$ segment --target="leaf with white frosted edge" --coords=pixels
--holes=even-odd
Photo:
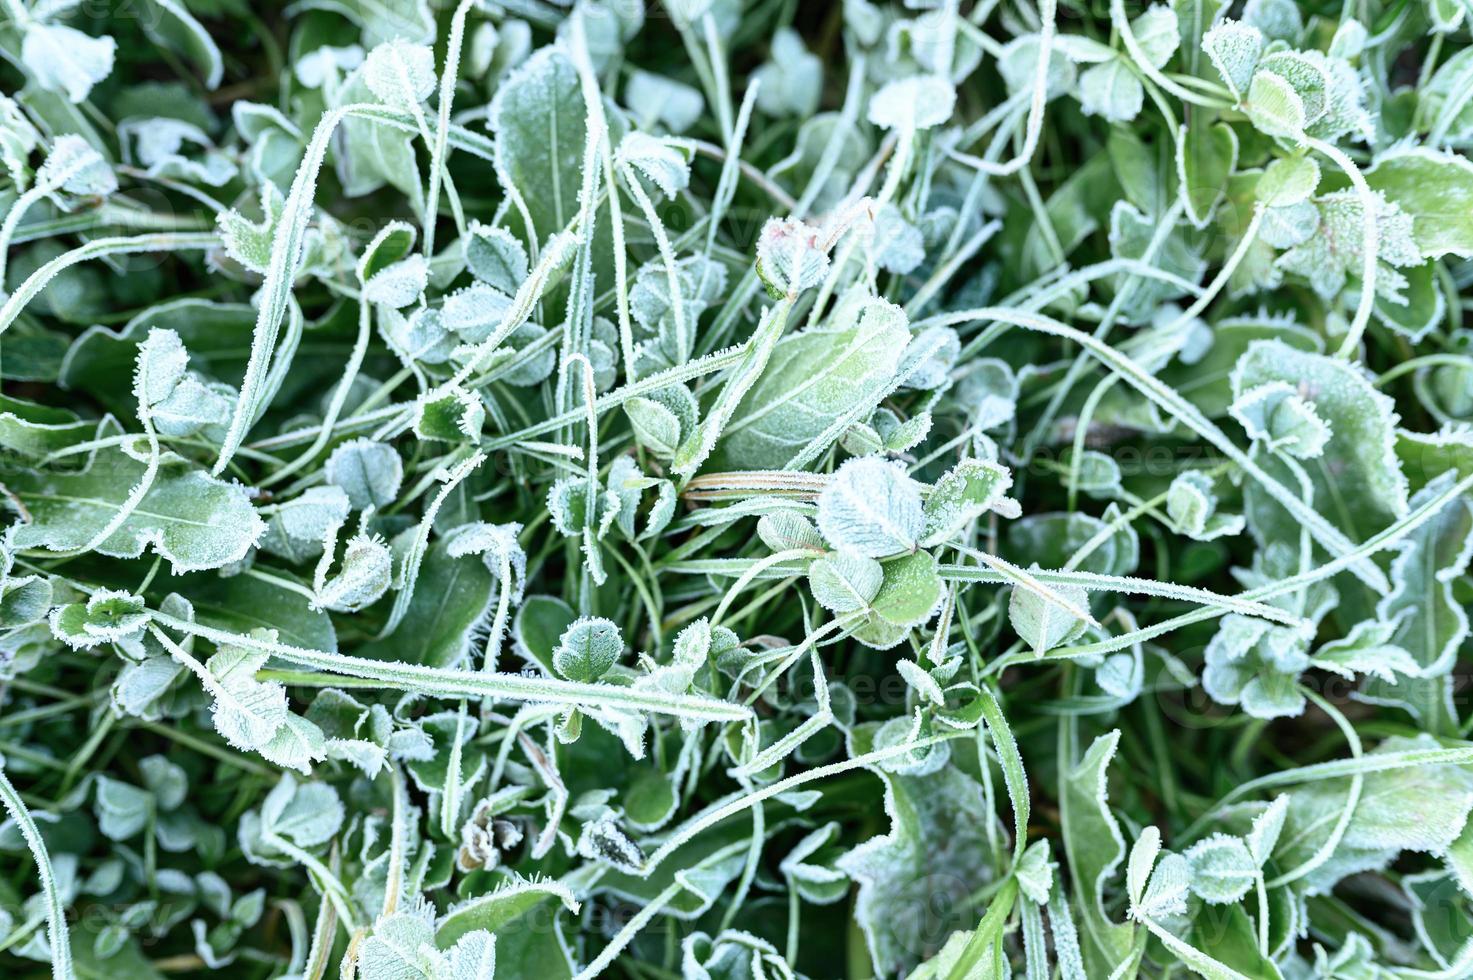
[[[95,784],[93,811],[97,818],[98,829],[107,838],[114,841],[125,841],[139,834],[145,827],[155,808],[154,795],[147,790],[101,774]]]
[[[1263,34],[1257,27],[1226,18],[1202,35],[1201,46],[1234,96],[1241,101],[1247,96],[1257,63],[1267,42]]]
[[[1262,868],[1270,858],[1279,840],[1284,826],[1290,800],[1289,796],[1280,794],[1253,821],[1252,825],[1244,840],[1248,850],[1257,866]]]
[[[1074,891],[1074,906],[1083,920],[1079,935],[1086,964],[1094,967],[1122,962],[1132,947],[1134,928],[1111,920],[1105,908],[1105,888],[1126,856],[1125,842],[1107,799],[1107,768],[1119,745],[1120,733],[1118,729],[1096,738],[1076,764],[1066,771],[1062,781],[1060,809],[1066,858]],[[1113,966],[1106,966],[1106,976]]]
[[[483,646],[480,631],[489,620],[495,599],[495,577],[484,561],[472,556],[458,557],[450,553],[449,543],[437,541],[428,548],[416,582],[416,594],[439,597],[437,602],[412,602],[403,621],[393,634],[364,646],[360,651],[364,656],[441,667],[459,666]]]
[[[623,407],[628,417],[636,442],[659,457],[667,459],[671,458],[682,441],[682,429],[681,422],[670,408],[650,398],[636,397],[626,402]]]
[[[275,843],[282,840],[298,848],[313,849],[325,843],[337,834],[345,820],[346,812],[340,797],[331,786],[320,782],[300,782],[289,773],[284,773],[278,783],[266,796],[259,807],[242,815],[238,827],[238,841],[247,860],[254,864],[271,867],[289,867],[296,862]]]
[[[823,66],[819,57],[807,50],[801,35],[790,27],[783,27],[774,34],[770,49],[771,59],[752,73],[752,82],[757,85],[757,108],[767,115],[805,118],[812,115],[818,106],[823,86]]]
[[[1365,773],[1360,798],[1343,835],[1328,861],[1299,882],[1309,896],[1325,894],[1347,875],[1385,868],[1403,852],[1442,855],[1463,830],[1473,809],[1473,771],[1462,765],[1422,765]],[[1323,848],[1343,811],[1349,785],[1348,777],[1306,783],[1292,791],[1284,829],[1275,860],[1280,867],[1296,867]],[[1368,755],[1435,749],[1440,744],[1425,732],[1413,738],[1398,736],[1387,738]]]
[[[1473,256],[1473,180],[1473,164],[1461,155],[1437,151],[1429,148],[1398,146],[1376,157],[1373,164],[1364,174],[1370,188],[1382,193],[1412,217],[1412,235],[1424,258],[1440,258],[1449,255],[1465,258]]]
[[[1209,697],[1221,704],[1240,704],[1248,714],[1265,719],[1297,716],[1303,713],[1307,701],[1298,686],[1299,675],[1311,665],[1306,649],[1310,638],[1303,629],[1272,624],[1262,619],[1232,613],[1222,618],[1206,649],[1202,686]]]
[[[867,116],[870,122],[884,129],[908,132],[933,128],[944,123],[951,117],[956,101],[956,88],[944,78],[932,75],[919,75],[888,82],[870,100]]]
[[[448,964],[452,980],[493,980],[496,966],[496,937],[483,929],[462,936],[448,952]]]
[[[413,432],[422,439],[446,441],[459,444],[479,438],[486,415],[485,406],[478,394],[456,386],[451,388],[428,392],[418,400]]]
[[[1248,0],[1243,9],[1244,21],[1259,28],[1269,39],[1290,42],[1296,41],[1304,30],[1303,15],[1294,0]]]
[[[324,760],[327,756],[326,741],[321,731],[311,722],[297,715],[288,713],[271,737],[256,748],[262,757],[280,767],[295,770],[306,775],[311,773],[311,763]]]
[[[363,196],[388,185],[407,197],[411,208],[417,212],[423,209],[424,185],[415,147],[416,137],[411,132],[371,120],[349,116],[340,122],[334,143],[333,162],[344,193],[349,197]],[[334,106],[373,104],[378,101],[364,78],[365,64],[330,90],[330,104]]]
[[[582,181],[582,163],[586,133],[585,108],[577,73],[567,55],[557,46],[542,47],[503,80],[490,107],[487,123],[495,138],[495,154],[498,171],[511,181],[522,197],[534,226],[529,232],[538,242],[564,229],[576,214]]]
[[[1091,46],[1071,44],[1072,35],[1056,36],[1050,53],[1045,82],[1046,98],[1053,99],[1073,91],[1077,80],[1077,71],[1073,59],[1080,54],[1079,47],[1089,47],[1092,51],[1079,60],[1101,61],[1114,56],[1113,50],[1102,44]],[[1010,95],[1031,92],[1037,73],[1041,41],[1041,34],[1029,33],[1014,38],[1003,47],[998,63],[998,69]]]
[[[888,832],[871,838],[839,857],[834,865],[858,885],[853,917],[865,934],[875,976],[899,976],[916,966],[939,936],[976,926],[977,916],[967,909],[965,900],[979,880],[987,880],[994,859],[987,829],[1002,832],[981,783],[955,765],[915,774],[898,774],[879,768],[873,769],[885,784],[884,808],[889,820]],[[852,752],[859,753],[874,736],[869,732],[857,732]],[[915,914],[924,907],[926,915]]]
[[[1058,603],[1031,589],[1019,585],[1013,587],[1008,608],[1009,621],[1017,635],[1039,655],[1080,636],[1088,623]],[[1052,586],[1054,592],[1080,609],[1088,609],[1088,593],[1081,586]]]
[[[1373,680],[1366,684],[1361,695],[1372,702],[1403,707],[1431,731],[1448,734],[1458,729],[1458,716],[1451,703],[1450,674],[1469,632],[1468,612],[1455,593],[1455,584],[1468,569],[1473,550],[1473,508],[1465,498],[1449,502],[1427,524],[1414,531],[1402,543],[1389,571],[1394,590],[1377,604],[1377,619],[1396,628],[1388,640],[1411,655],[1421,676],[1398,678],[1394,685]],[[1454,472],[1443,472],[1412,498],[1412,506],[1422,505],[1454,484]]]
[[[212,426],[224,426],[229,422],[233,409],[235,397],[234,390],[222,385],[207,385],[194,377],[186,377],[177,384],[169,395],[151,408],[151,419],[160,436],[167,438],[183,438],[194,435]]]
[[[1071,455],[1068,461],[1073,472],[1077,477],[1073,485],[1079,491],[1101,499],[1110,499],[1121,493],[1123,476],[1119,463],[1108,454],[1095,450],[1085,449],[1076,459]]]
[[[324,466],[327,481],[345,491],[353,508],[358,511],[371,506],[382,508],[396,501],[403,478],[403,464],[398,452],[389,445],[366,438],[361,438],[341,444],[331,455]]]
[[[488,226],[474,220],[462,241],[467,267],[476,278],[507,295],[514,295],[522,282],[526,279],[529,271],[529,262],[526,249],[522,242],[503,228]]]
[[[925,530],[921,545],[930,547],[948,540],[962,530],[974,519],[989,511],[1000,507],[1013,482],[1010,472],[1003,466],[990,460],[963,459],[937,481],[924,504]]]
[[[216,730],[231,745],[244,751],[256,751],[270,741],[289,716],[285,687],[279,683],[256,681],[255,674],[266,662],[268,654],[240,647],[223,647],[204,664],[214,682],[206,687],[212,695],[211,713]]]
[[[1055,872],[1055,866],[1051,859],[1050,842],[1046,839],[1039,839],[1030,844],[1013,870],[1015,876],[1024,895],[1036,904],[1043,905],[1047,903],[1053,887]]]
[[[374,923],[372,932],[363,939],[357,954],[357,977],[361,980],[457,980],[448,971],[448,964],[435,946],[433,926],[428,915],[429,909],[422,914],[417,911],[403,911],[381,917]]]
[[[1315,487],[1314,506],[1355,540],[1362,540],[1407,512],[1408,483],[1395,453],[1397,417],[1393,400],[1376,388],[1357,366],[1346,360],[1300,351],[1278,340],[1253,342],[1237,363],[1231,378],[1235,398],[1260,385],[1279,382],[1292,386],[1331,430],[1323,450],[1306,469]],[[1249,481],[1244,490],[1251,525],[1261,531],[1255,507],[1277,508],[1266,501],[1258,484]]]
[[[1131,22],[1132,32],[1149,63],[1156,68],[1165,68],[1182,40],[1176,12],[1169,5],[1157,3],[1151,6]]]
[[[364,301],[383,305],[398,309],[415,302],[420,298],[428,282],[428,264],[423,255],[415,254],[382,269],[364,284],[361,295]]]
[[[880,563],[868,558],[841,553],[817,559],[810,564],[808,574],[809,587],[816,601],[825,608],[837,614],[852,613],[866,609],[880,589],[884,574]]]
[[[773,552],[796,549],[819,551],[825,550],[825,543],[811,521],[799,514],[778,512],[764,515],[757,522],[757,533],[760,540]]]
[[[89,596],[85,603],[69,603],[52,609],[49,619],[52,635],[74,649],[87,649],[103,643],[123,641],[136,637],[148,622],[148,615],[143,598],[130,593],[116,590],[100,589]]]
[[[1168,487],[1166,507],[1168,515],[1182,534],[1199,541],[1210,541],[1222,536],[1239,534],[1243,529],[1246,522],[1242,515],[1217,514],[1217,501],[1211,478],[1199,470],[1188,470],[1179,474]]]
[[[1137,919],[1153,919],[1183,914],[1186,910],[1186,901],[1190,886],[1190,870],[1187,860],[1177,853],[1167,853],[1156,865],[1138,903],[1132,903],[1131,916]]]
[[[267,182],[261,186],[260,207],[264,217],[258,222],[252,222],[234,209],[221,210],[215,217],[225,253],[248,270],[264,275],[269,267],[274,244],[280,232],[280,224],[284,214],[285,198],[275,184]]]
[[[1127,864],[1126,880],[1128,897],[1133,905],[1140,903],[1144,895],[1151,873],[1162,850],[1161,836],[1158,828],[1153,825],[1148,825],[1142,829],[1136,841],[1131,847]]]
[[[890,203],[878,210],[874,217],[872,231],[868,245],[872,260],[879,268],[902,275],[910,273],[923,262],[925,257],[924,240],[920,229],[905,219],[899,208]]]
[[[452,293],[445,298],[441,311],[444,326],[455,333],[463,343],[475,344],[489,338],[512,308],[512,297],[487,284],[478,282]]]
[[[1320,182],[1321,172],[1318,164],[1312,156],[1301,156],[1275,159],[1266,167],[1258,180],[1255,192],[1257,199],[1272,208],[1281,208],[1300,204],[1308,199]]]
[[[941,686],[932,674],[915,662],[903,659],[896,662],[896,670],[906,682],[907,686],[914,690],[923,703],[928,702],[933,705],[945,706],[945,695]]]
[[[682,133],[694,126],[699,119],[704,108],[704,98],[699,90],[676,80],[636,68],[629,76],[624,89],[624,104],[628,107],[641,127],[657,121],[664,124],[672,133]]]
[[[1366,620],[1355,625],[1347,636],[1325,644],[1315,651],[1312,661],[1313,665],[1348,678],[1364,675],[1375,678],[1389,685],[1397,684],[1398,674],[1413,678],[1420,673],[1421,667],[1408,651],[1394,644],[1391,639],[1397,631],[1397,622]]]
[[[392,578],[392,557],[388,547],[381,537],[360,533],[349,540],[342,557],[338,573],[326,582],[318,592],[314,601],[316,606],[339,612],[352,612],[369,606],[388,591]]]
[[[279,555],[294,563],[304,562],[321,553],[324,536],[330,527],[342,526],[352,508],[346,493],[338,486],[310,487],[300,495],[277,506],[268,519],[266,532],[258,543],[263,550]]]
[[[140,0],[147,11],[136,14],[145,32],[151,40],[188,58],[201,73],[206,89],[216,89],[220,83],[223,72],[223,62],[219,48],[205,27],[198,21],[181,0]]]
[[[36,175],[37,186],[57,189],[77,196],[101,196],[110,194],[117,189],[117,178],[110,164],[89,142],[75,134],[63,134],[57,137]]]
[[[138,347],[137,374],[137,395],[145,406],[153,406],[164,400],[183,378],[188,365],[189,355],[177,333],[172,330],[153,328]]]
[[[1283,452],[1300,459],[1312,459],[1322,455],[1332,434],[1332,428],[1315,410],[1314,406],[1299,395],[1295,387],[1284,381],[1275,381],[1249,388],[1236,398],[1229,410],[1252,440],[1263,442],[1276,452]]]
[[[1205,227],[1224,198],[1229,180],[1236,170],[1239,156],[1239,141],[1236,131],[1226,123],[1212,120],[1204,114],[1193,114],[1190,124],[1181,127],[1176,152],[1177,173],[1182,199],[1189,218],[1196,227]]]
[[[47,616],[53,604],[55,588],[49,579],[41,576],[11,576],[7,576],[0,588],[0,628],[13,629],[37,623]]]
[[[568,679],[581,682],[593,682],[602,677],[617,661],[623,649],[623,640],[617,625],[610,620],[599,618],[584,618],[576,621],[565,630],[553,652],[553,665],[558,672]]]
[[[345,17],[362,28],[364,45],[371,46],[398,39],[429,45],[435,38],[435,22],[426,0],[400,0],[394,3],[384,3],[379,0],[301,0],[300,8],[328,10]]]
[[[21,47],[21,61],[32,78],[41,88],[64,93],[71,102],[78,103],[87,98],[93,86],[108,77],[113,68],[116,42],[109,36],[93,37],[67,25],[34,23],[26,27]]]
[[[717,451],[721,465],[744,468],[782,468],[814,440],[832,430],[834,418],[867,415],[886,393],[896,365],[911,338],[903,312],[891,303],[856,292],[845,296],[821,327],[790,334],[778,342],[763,373],[743,398],[723,432]]]
[[[1238,901],[1251,889],[1259,873],[1259,864],[1250,852],[1242,838],[1221,834],[1216,834],[1195,844],[1184,853],[1190,869],[1190,886],[1193,893],[1210,904],[1224,904]]]
[[[617,147],[617,158],[619,162],[632,168],[656,185],[668,197],[672,197],[689,184],[690,174],[688,151],[676,141],[658,138],[636,130],[626,134]]]
[[[403,40],[393,40],[375,46],[368,54],[363,66],[363,78],[368,87],[380,101],[395,108],[408,109],[425,101],[433,91],[436,81],[433,51],[428,45],[411,43]]]
[[[170,562],[175,573],[221,567],[243,558],[267,527],[251,504],[246,488],[214,479],[188,462],[166,455],[146,494],[121,525],[94,549],[100,554],[123,558],[137,557],[150,547]],[[119,450],[99,450],[86,470],[70,472],[34,472],[0,467],[5,485],[24,505],[32,520],[14,528],[12,542],[16,547],[68,551],[84,546],[107,527],[143,476],[147,465]]]
[[[386,223],[365,247],[355,266],[355,274],[360,283],[365,284],[372,281],[379,274],[412,254],[418,233],[414,226],[405,221],[395,220]]]
[[[873,458],[847,460],[832,477],[818,499],[818,526],[825,538],[836,548],[867,557],[878,558],[914,550],[924,529],[925,518],[919,490],[902,467]]]
[[[1288,81],[1272,71],[1258,70],[1253,74],[1246,100],[1246,110],[1254,125],[1262,132],[1270,136],[1302,140],[1306,123],[1306,109],[1300,95]]]

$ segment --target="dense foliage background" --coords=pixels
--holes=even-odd
[[[2,0],[0,11],[0,639],[0,969],[8,976],[108,977],[631,978],[1458,978],[1473,975],[1473,752],[1465,675],[1473,524],[1473,358],[1463,316],[1473,272],[1473,11],[1466,1],[835,0],[299,0]]]

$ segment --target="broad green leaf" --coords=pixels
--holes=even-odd
[[[948,766],[927,775],[878,774],[884,785],[884,807],[891,824],[888,832],[872,838],[839,858],[838,867],[859,883],[854,916],[864,933],[877,977],[906,971],[935,954],[953,930],[975,924],[975,914],[963,912],[959,901],[991,876],[986,826],[997,818],[986,803],[981,785],[957,768]]]
[[[1451,672],[1469,629],[1466,605],[1457,598],[1453,583],[1466,571],[1473,548],[1473,507],[1461,498],[1448,505],[1426,525],[1408,537],[1391,564],[1393,591],[1379,602],[1376,611],[1379,620],[1393,628],[1388,640],[1410,654],[1419,671],[1419,676],[1398,678],[1396,683],[1368,680],[1364,693],[1368,699],[1405,708],[1431,732],[1449,734],[1458,729],[1458,714],[1452,704]],[[1432,481],[1411,500],[1414,507],[1451,486],[1454,475],[1446,473]]]
[[[415,591],[421,598],[411,604],[401,625],[389,636],[365,645],[360,651],[362,656],[442,667],[459,666],[474,658],[479,651],[478,631],[486,622],[494,601],[494,577],[484,562],[474,557],[453,557],[444,543],[438,542],[429,546],[420,569]]]
[[[1467,218],[1473,203],[1473,164],[1461,156],[1419,147],[1408,147],[1390,151],[1378,157],[1365,176],[1367,183],[1412,216],[1414,238],[1424,258],[1440,258],[1449,255],[1465,258],[1473,256],[1473,219]]]
[[[550,46],[539,50],[502,83],[490,108],[488,124],[495,137],[497,170],[509,180],[521,197],[533,226],[526,230],[537,244],[568,226],[578,209],[585,138],[585,111],[577,74],[571,61],[560,49]]]
[[[1349,874],[1383,868],[1404,851],[1442,854],[1460,834],[1473,807],[1473,775],[1466,767],[1448,765],[1401,768],[1366,774],[1360,798],[1344,834],[1327,862],[1302,879],[1310,895],[1323,894]],[[1349,780],[1339,779],[1311,783],[1292,791],[1286,822],[1275,860],[1286,869],[1309,859],[1325,843],[1344,808]],[[1373,754],[1427,748],[1436,744],[1429,735],[1412,738],[1395,737],[1382,742]]]
[[[820,326],[781,339],[761,376],[739,404],[735,414],[723,431],[717,454],[723,465],[745,468],[781,468],[818,438],[836,439],[835,418],[861,417],[876,406],[887,390],[896,364],[910,337],[902,311],[888,303],[857,292],[847,295]]]
[[[168,561],[176,573],[221,567],[244,557],[266,529],[242,487],[212,479],[206,473],[181,459],[164,459],[144,498],[120,526],[95,547],[99,553],[119,557],[136,557],[151,549]],[[117,450],[101,450],[84,471],[43,473],[20,471],[4,472],[4,483],[25,505],[32,520],[16,528],[12,541],[19,547],[64,551],[82,547],[107,528],[145,472],[145,464]]]

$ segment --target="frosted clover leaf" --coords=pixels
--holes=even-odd
[[[274,789],[266,795],[259,809],[248,813],[241,819],[239,843],[248,860],[258,864],[281,867],[289,865],[292,852],[321,847],[337,833],[345,818],[345,810],[337,793],[327,784],[316,782],[299,783],[291,774],[284,774]]]
[[[690,177],[688,159],[677,141],[662,140],[637,131],[630,131],[619,144],[617,155],[620,162],[634,169],[648,179],[666,195],[672,197],[687,186]]]
[[[797,219],[770,218],[764,225],[759,238],[757,250],[757,271],[773,298],[793,296],[822,282],[829,269],[829,244],[822,238],[819,230]]]
[[[800,35],[790,28],[782,28],[774,36],[771,43],[771,60],[760,67],[753,75],[753,82],[758,85],[757,104],[759,109],[768,115],[805,118],[812,115],[817,107],[822,88],[823,68],[819,57],[808,51]]]
[[[1239,901],[1252,887],[1259,874],[1259,867],[1245,843],[1239,838],[1218,834],[1194,845],[1184,853],[1190,870],[1190,885],[1194,894],[1211,904],[1224,904]]]
[[[609,620],[596,618],[576,621],[563,633],[553,654],[553,663],[558,672],[568,679],[583,682],[596,681],[609,671],[617,660],[623,648],[623,642],[617,626]]]
[[[346,443],[335,450],[326,463],[325,472],[328,481],[344,490],[355,511],[372,506],[381,507],[394,502],[403,478],[403,465],[399,455],[387,444],[361,439]]]
[[[1311,459],[1321,455],[1332,433],[1330,425],[1318,415],[1313,405],[1298,395],[1293,387],[1283,382],[1271,382],[1248,390],[1232,405],[1232,413],[1252,439],[1263,442],[1271,449],[1284,452],[1301,459]]]
[[[369,52],[363,67],[363,78],[373,94],[386,104],[399,108],[406,108],[417,105],[427,99],[436,83],[433,54],[429,46],[395,40],[378,45]]]
[[[835,547],[864,557],[879,558],[915,549],[925,526],[925,515],[919,490],[900,467],[874,459],[864,458],[849,461],[840,468],[819,497],[818,526],[824,537]]]
[[[1246,524],[1242,516],[1217,513],[1218,502],[1211,478],[1199,471],[1188,471],[1176,476],[1169,489],[1166,503],[1168,514],[1184,535],[1200,541],[1210,541],[1222,536],[1240,533]]]
[[[936,76],[915,76],[887,83],[870,99],[867,115],[869,121],[882,128],[908,132],[933,128],[945,122],[951,117],[956,98],[955,88],[944,79]]]
[[[124,641],[138,636],[148,621],[148,615],[143,599],[131,593],[111,590],[100,590],[88,598],[86,602],[57,606],[52,610],[50,621],[52,634],[68,646],[79,649],[90,648],[104,643]]]
[[[1244,710],[1255,717],[1272,718],[1298,715],[1304,710],[1305,700],[1297,685],[1300,674],[1311,665],[1308,650],[1309,637],[1304,631],[1291,627],[1273,625],[1262,620],[1231,614],[1225,617],[1206,649],[1203,687],[1214,700],[1224,704],[1241,704]]]

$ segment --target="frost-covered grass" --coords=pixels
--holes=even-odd
[[[1473,539],[1473,170],[1473,9],[1464,1],[977,0],[307,0],[268,10],[241,0],[0,0],[0,805],[0,974],[10,977],[434,980],[824,980],[1473,977],[1473,717],[1465,695]]]

